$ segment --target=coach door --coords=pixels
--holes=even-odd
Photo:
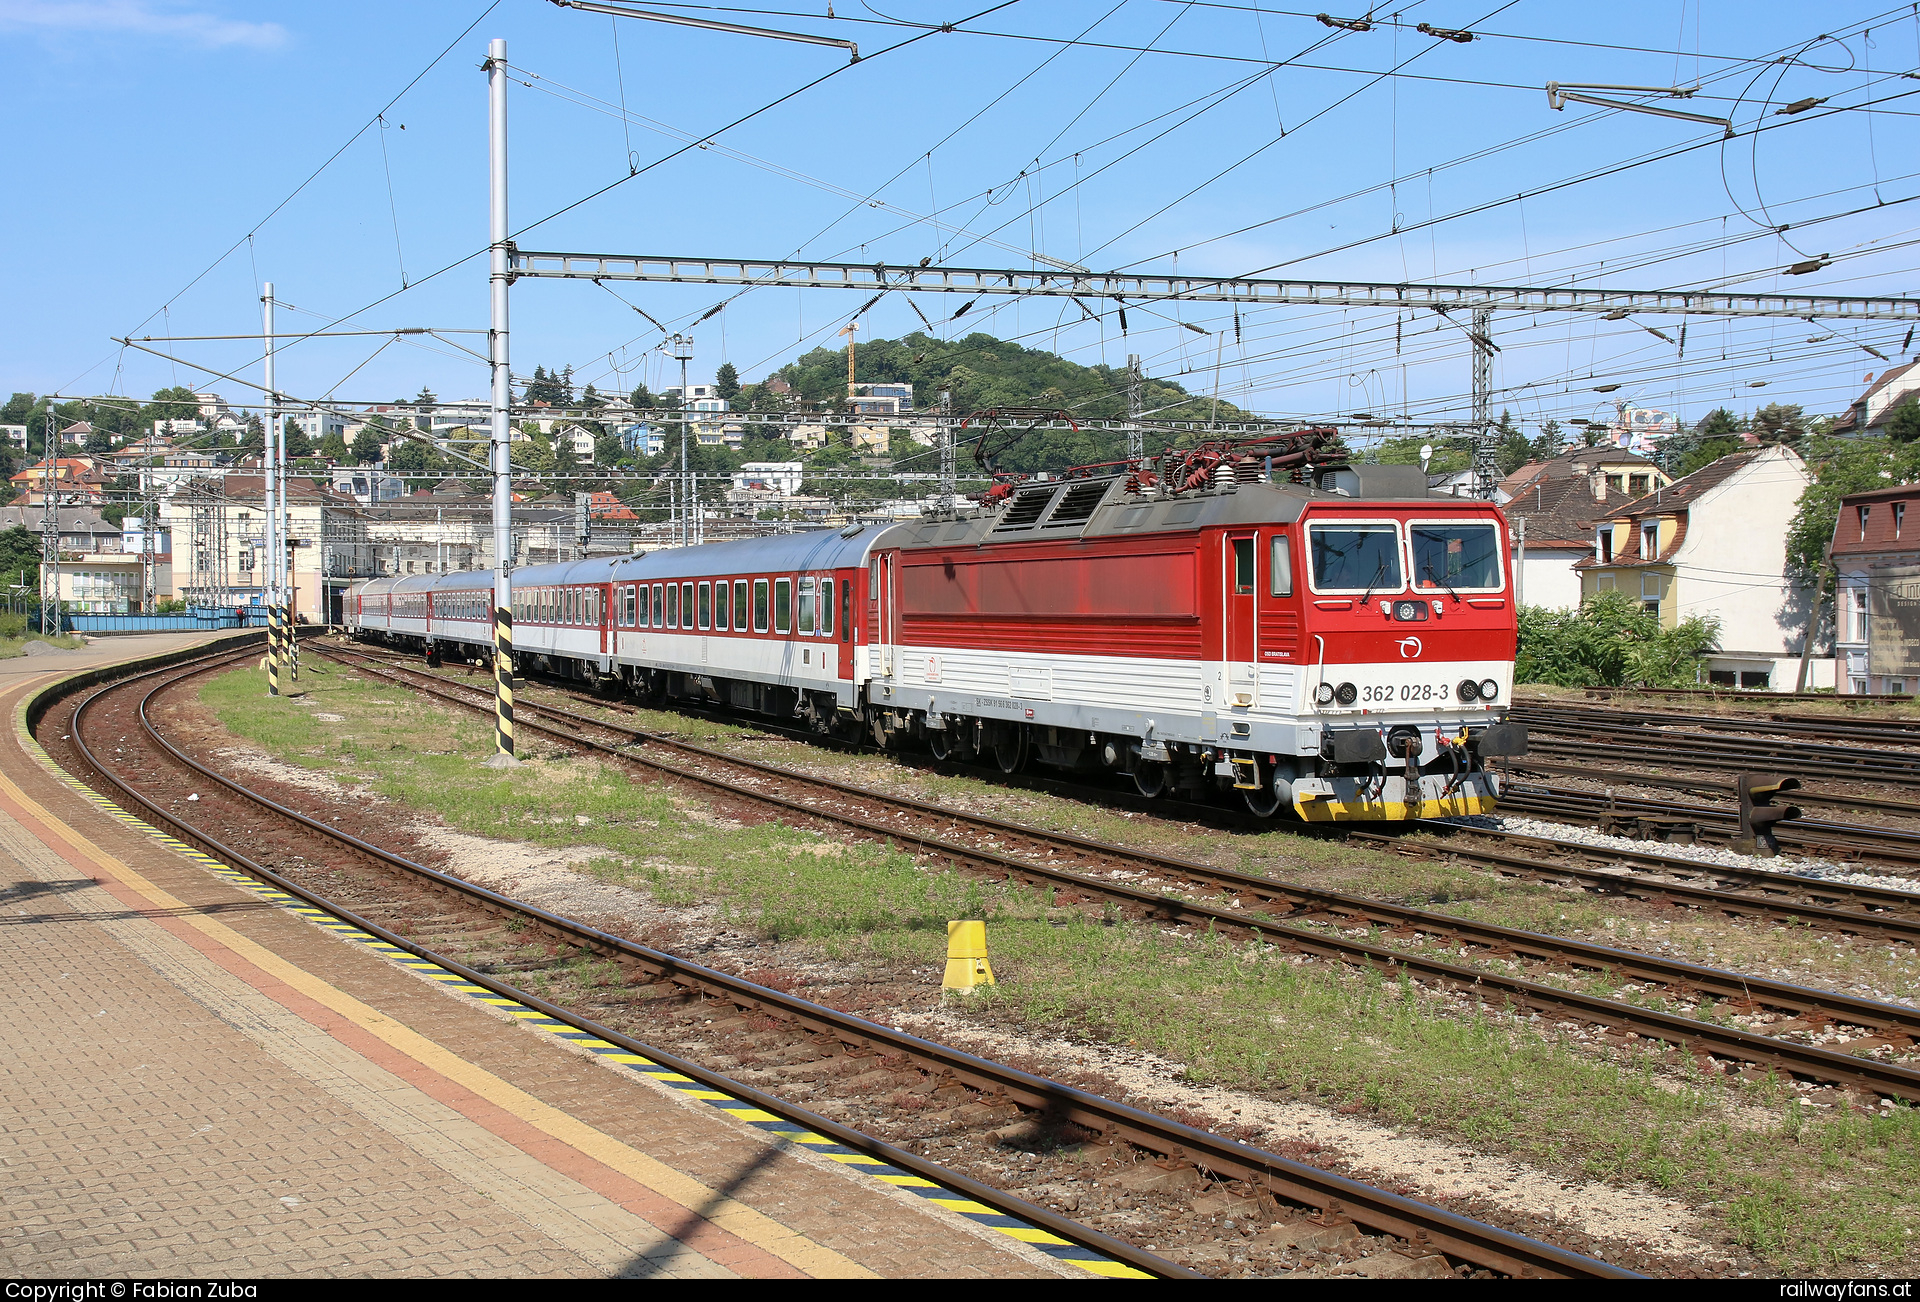
[[[1224,540],[1223,569],[1223,655],[1226,673],[1226,705],[1246,707],[1256,705],[1258,677],[1256,640],[1257,628],[1256,589],[1257,549],[1256,533],[1229,533]]]
[[[895,558],[893,553],[880,553],[873,556],[869,571],[870,603],[870,634],[875,646],[875,676],[885,678],[893,675],[894,623],[896,617],[894,584]]]

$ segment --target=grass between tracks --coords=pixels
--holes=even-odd
[[[1291,959],[1275,950],[1216,937],[1192,937],[1050,906],[1048,895],[924,869],[887,848],[766,824],[738,826],[695,801],[633,783],[623,771],[589,758],[563,758],[530,737],[536,760],[506,774],[477,767],[491,750],[490,722],[315,661],[298,684],[305,703],[268,700],[257,669],[211,678],[202,697],[231,732],[277,757],[428,813],[469,834],[596,851],[585,870],[650,892],[665,904],[711,903],[736,925],[824,956],[936,983],[949,918],[987,917],[1000,985],[972,1006],[978,1015],[1140,1047],[1187,1065],[1187,1079],[1323,1101],[1590,1179],[1647,1185],[1702,1208],[1738,1241],[1784,1271],[1894,1269],[1914,1262],[1920,1218],[1920,1111],[1901,1107],[1882,1117],[1805,1106],[1777,1084],[1688,1077],[1658,1061],[1594,1054],[1538,1026],[1426,996],[1394,982]],[[1476,908],[1570,912],[1586,906],[1442,866],[1368,856],[1379,894],[1415,888]],[[1084,833],[1145,845],[1168,834],[1148,821],[1090,812],[1076,817]],[[1299,838],[1277,833],[1245,838],[1245,867],[1280,859]],[[1320,844],[1326,871],[1363,852]],[[972,804],[966,779],[938,779],[953,796]]]

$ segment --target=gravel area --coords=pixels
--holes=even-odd
[[[1738,854],[1726,848],[1701,845],[1689,846],[1617,836],[1567,824],[1509,816],[1462,816],[1440,820],[1464,826],[1497,830],[1580,845],[1658,854],[1712,864],[1802,876],[1810,878],[1920,893],[1920,879],[1860,872],[1856,867],[1828,860],[1786,856],[1768,858]]]

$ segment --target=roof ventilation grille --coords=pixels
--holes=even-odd
[[[1074,481],[1067,487],[1046,523],[1046,527],[1082,525],[1090,519],[1114,481],[1110,479]]]
[[[1014,495],[994,529],[995,533],[1028,530],[1035,527],[1059,488],[1055,483],[1040,488],[1021,490]]]

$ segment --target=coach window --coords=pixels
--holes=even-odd
[[[765,579],[754,579],[753,584],[753,631],[758,632],[766,632],[768,628],[769,610],[768,600],[769,582]]]
[[[636,587],[630,584],[623,587],[622,604],[622,625],[632,627],[636,624],[637,610]]]
[[[1249,538],[1232,538],[1235,595],[1252,595],[1255,587],[1255,539]]]
[[[820,596],[819,601],[819,624],[818,631],[821,636],[831,637],[833,630],[834,608],[834,581],[829,578],[822,578],[819,583]]]
[[[1503,587],[1498,531],[1493,523],[1431,523],[1414,523],[1410,527],[1414,585],[1417,591],[1499,591]]]
[[[698,627],[704,630],[710,628],[712,623],[712,599],[711,584],[707,582],[701,582],[698,589]]]
[[[783,634],[788,633],[790,626],[792,581],[787,578],[779,578],[774,582],[774,631]]]
[[[682,626],[689,629],[694,627],[695,619],[695,587],[690,581],[682,586],[682,605],[683,619]]]
[[[1377,595],[1401,592],[1404,588],[1399,533],[1394,523],[1363,523],[1313,524],[1309,529],[1313,587],[1319,592],[1350,592]]]
[[[748,631],[748,581],[735,579],[733,587],[733,627],[738,631]]]
[[[1293,591],[1291,555],[1288,536],[1283,533],[1272,536],[1270,543],[1270,595],[1276,597],[1291,596]]]
[[[814,632],[815,623],[816,581],[810,577],[801,577],[798,582],[799,587],[798,598],[799,603],[797,633],[808,636]]]
[[[664,602],[662,588],[660,584],[653,584],[650,612],[650,619],[651,627],[664,627]]]
[[[843,643],[851,643],[853,639],[852,599],[854,585],[848,581],[841,584],[841,607],[840,611],[841,639]]]
[[[714,584],[714,592],[713,625],[716,630],[727,631],[730,625],[729,616],[729,583],[722,579]]]
[[[679,624],[680,605],[679,600],[679,585],[671,584],[666,586],[667,606],[667,620],[666,627],[671,628],[677,628]]]

